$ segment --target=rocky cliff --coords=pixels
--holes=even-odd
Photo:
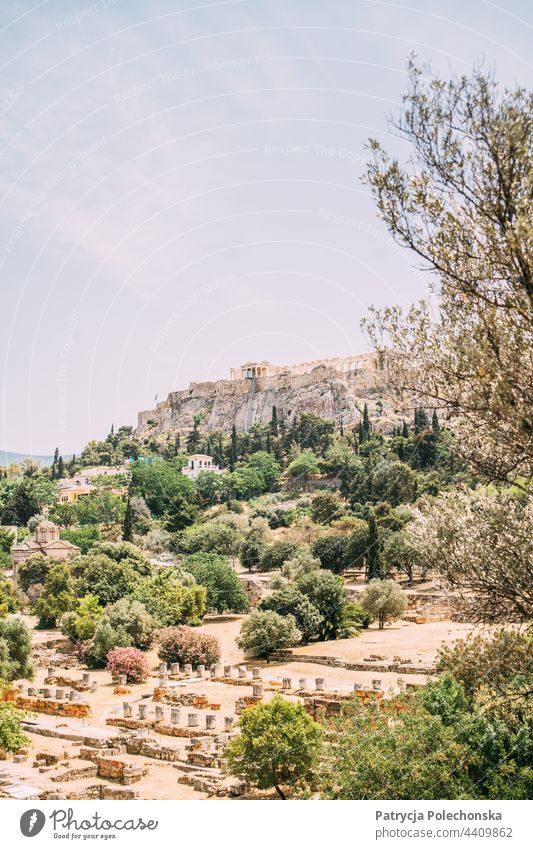
[[[270,420],[275,405],[279,416],[283,415],[289,420],[309,411],[347,427],[354,426],[359,422],[365,401],[367,402],[374,429],[387,433],[402,418],[389,399],[383,375],[377,367],[374,355],[360,355],[356,357],[334,360],[330,359],[313,367],[308,373],[294,373],[301,371],[301,366],[288,367],[279,375],[252,379],[224,380],[191,384],[188,389],[172,392],[152,410],[139,413],[137,433],[142,437],[156,437],[164,434],[185,433],[191,430],[196,415],[201,418],[201,429],[205,432],[221,431],[230,432],[234,423],[238,432],[245,432],[254,424],[267,424]]]

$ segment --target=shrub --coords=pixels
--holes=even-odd
[[[0,748],[8,752],[16,753],[30,742],[28,737],[22,732],[22,721],[25,715],[23,711],[17,709],[14,703],[9,701],[0,702]]]
[[[130,647],[132,643],[132,637],[123,629],[115,629],[107,622],[100,622],[96,629],[93,639],[83,650],[83,659],[89,668],[101,668],[105,667],[108,653],[117,647]]]
[[[193,525],[180,532],[176,537],[176,546],[178,551],[190,554],[202,551],[225,555],[233,555],[237,553],[242,537],[234,528],[222,522]]]
[[[143,575],[148,575],[151,571],[151,566],[150,562],[139,548],[135,545],[128,541],[114,542],[105,541],[96,543],[91,550],[91,554],[102,554],[118,563],[125,562],[131,565],[133,569]]]
[[[222,556],[204,553],[200,553],[186,558],[185,565],[186,570],[192,574],[198,583],[204,586],[207,591],[206,602],[207,610],[221,613],[225,611],[244,612],[249,609],[249,600],[242,583],[226,558]]]
[[[9,681],[21,678],[31,679],[33,675],[33,669],[30,661],[31,653],[31,638],[28,629],[21,619],[0,620],[0,679]]]
[[[194,666],[201,664],[210,666],[218,662],[220,658],[220,645],[218,640],[213,636],[196,631],[186,626],[180,626],[163,629],[159,635],[160,648],[158,653],[161,660],[170,663],[175,662],[192,664]]]
[[[131,637],[132,645],[138,649],[147,649],[151,645],[155,628],[155,622],[152,616],[147,612],[146,608],[141,602],[127,599],[121,599],[105,609],[101,622],[109,624],[114,631],[124,631]]]
[[[376,579],[371,581],[361,596],[360,601],[361,607],[373,616],[378,619],[380,629],[383,629],[386,622],[400,617],[407,607],[407,601],[404,593],[395,581],[389,579],[385,580]]]
[[[143,652],[138,649],[131,647],[115,648],[108,653],[106,666],[115,681],[119,675],[127,675],[127,683],[134,684],[141,683],[147,680],[149,672],[149,667],[148,662]]]
[[[255,609],[242,624],[237,644],[246,654],[255,657],[264,657],[277,650],[293,646],[301,641],[301,634],[296,625],[296,621],[292,615],[282,616],[273,611],[263,611]]]
[[[277,590],[259,603],[258,609],[264,611],[271,610],[283,616],[291,615],[295,618],[296,625],[302,636],[302,640],[307,642],[319,633],[322,622],[322,618],[318,610],[303,593],[293,586],[287,586]]]

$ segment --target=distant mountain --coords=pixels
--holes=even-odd
[[[0,450],[0,466],[8,466],[12,464],[19,464],[26,459],[31,459],[39,463],[43,466],[50,466],[53,461],[53,455],[36,455],[29,452],[25,453],[11,452]],[[71,459],[71,455],[64,455],[64,460]]]

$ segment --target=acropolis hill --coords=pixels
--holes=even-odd
[[[137,433],[141,436],[157,436],[162,434],[188,432],[193,426],[194,416],[201,415],[201,429],[206,432],[221,431],[230,432],[234,423],[238,432],[245,432],[254,424],[268,424],[272,415],[272,407],[276,406],[278,414],[290,419],[310,411],[347,428],[359,423],[365,401],[376,429],[387,433],[401,419],[388,398],[383,376],[377,367],[375,354],[361,354],[349,357],[314,360],[290,366],[278,366],[265,361],[246,363],[239,367],[230,369],[230,379],[210,382],[192,382],[188,389],[172,392],[152,410],[139,413]]]

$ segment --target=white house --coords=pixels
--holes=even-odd
[[[205,471],[213,472],[217,474],[222,474],[222,470],[215,464],[212,456],[203,454],[194,454],[189,456],[187,466],[182,468],[182,473],[191,479],[196,479],[200,473],[200,472]]]

